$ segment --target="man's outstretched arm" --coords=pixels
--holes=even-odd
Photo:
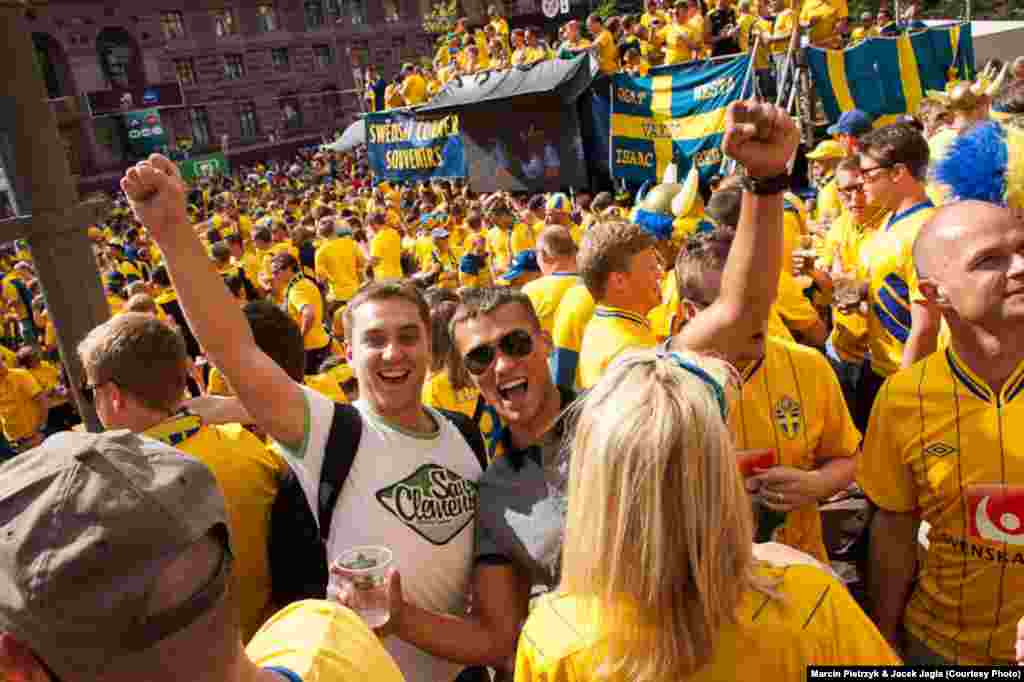
[[[164,261],[189,325],[210,360],[224,375],[257,424],[277,441],[290,448],[300,448],[305,435],[305,400],[301,387],[257,346],[246,318],[211,262],[189,223],[185,206],[185,188],[176,165],[162,155],[151,155],[148,159],[129,169],[120,183],[136,216],[146,227],[163,254]]]
[[[729,356],[749,345],[751,337],[764,330],[773,304],[777,296],[782,262],[783,236],[783,193],[760,196],[744,190],[738,227],[723,272],[720,294],[715,302],[684,326],[679,336],[679,342],[683,347],[696,351],[714,351]],[[799,129],[783,109],[767,104],[739,102],[729,106],[723,148],[726,153],[744,166],[752,177],[766,179],[785,174],[799,141]]]

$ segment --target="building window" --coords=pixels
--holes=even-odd
[[[272,5],[257,5],[257,12],[259,28],[259,32],[266,33],[278,30],[278,20],[275,7]]]
[[[161,22],[164,38],[168,40],[180,39],[185,37],[185,29],[183,15],[180,11],[170,11],[161,13]]]
[[[290,68],[288,48],[273,48],[271,51],[271,57],[272,67],[277,71],[288,71]]]
[[[234,11],[230,9],[217,9],[212,12],[214,21],[214,25],[216,34],[219,38],[236,35],[238,31],[238,26],[234,15]]]
[[[361,25],[366,23],[366,0],[341,0],[341,16],[348,19],[349,23],[353,25]]]
[[[282,124],[285,129],[291,130],[303,128],[302,115],[297,98],[285,98],[280,101]]]
[[[333,50],[330,45],[313,45],[314,57],[314,71],[327,71],[333,65],[334,59]]]
[[[245,76],[244,62],[242,55],[234,54],[224,55],[223,67],[225,80],[239,80]]]
[[[254,138],[259,136],[259,129],[254,106],[252,102],[243,102],[239,108],[239,116],[241,136],[244,139]]]
[[[325,17],[324,8],[322,0],[306,0],[304,4],[305,24],[307,30],[315,29],[324,25],[325,21]]]
[[[186,86],[193,86],[197,84],[195,69],[193,59],[178,59],[174,60],[174,64],[177,78],[180,84]]]
[[[197,107],[189,110],[189,122],[192,133],[193,143],[195,147],[203,147],[210,144],[210,129],[208,113],[205,108]]]

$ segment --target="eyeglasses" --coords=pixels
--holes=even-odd
[[[888,170],[900,164],[890,163],[889,164],[879,165],[868,168],[861,168],[861,174],[864,179],[869,182],[873,182],[877,177],[876,173],[881,170]]]
[[[478,376],[484,373],[494,363],[498,348],[504,354],[513,358],[522,358],[530,355],[533,351],[534,346],[532,334],[526,330],[516,329],[501,337],[496,344],[486,344],[478,346],[466,353],[463,359],[466,368],[471,374]]]
[[[864,191],[864,186],[863,182],[858,184],[841,188],[838,188],[838,193],[841,197],[849,199],[850,198],[857,194],[862,194]]]

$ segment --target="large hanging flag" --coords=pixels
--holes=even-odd
[[[611,165],[613,176],[638,184],[648,181],[659,182],[670,163],[677,163],[679,178],[685,177],[695,162],[705,183],[718,171],[722,161],[721,145],[725,126],[725,113],[729,103],[752,95],[753,79],[748,77],[750,61],[745,55],[725,61],[709,62],[693,62],[654,69],[648,77],[634,77],[620,72],[612,78]]]
[[[931,28],[917,33],[888,37],[873,38],[845,50],[827,50],[808,47],[807,54],[816,89],[824,105],[825,112],[830,121],[835,122],[843,112],[856,108],[874,115],[879,126],[892,122],[900,115],[915,112],[928,90],[943,91],[950,78],[965,79],[974,77],[974,51],[970,23],[962,23]]]

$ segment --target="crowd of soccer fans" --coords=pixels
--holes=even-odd
[[[555,39],[549,40],[538,27],[512,29],[495,5],[489,8],[489,21],[473,28],[465,18],[457,20],[452,31],[439,37],[436,53],[421,64],[408,63],[388,82],[372,64],[364,73],[366,109],[371,112],[426,103],[443,90],[450,82],[477,74],[531,66],[550,59],[570,59],[585,53],[591,53],[604,74],[622,72],[645,77],[653,67],[756,51],[755,66],[764,95],[773,97],[775,74],[781,67],[797,30],[809,45],[838,50],[877,36],[893,37],[927,28],[919,17],[919,0],[904,3],[898,18],[885,0],[880,3],[877,12],[850,18],[847,0],[805,0],[796,11],[791,0],[646,0],[644,13],[603,18],[593,13],[584,22],[574,19],[561,26]]]
[[[1006,665],[1018,660],[1018,623],[1024,616],[1024,442],[1016,439],[1024,365],[1024,61],[994,77],[933,92],[917,114],[884,126],[861,111],[846,112],[810,152],[812,192],[799,194],[789,169],[800,138],[795,123],[781,108],[749,101],[729,107],[723,149],[741,168],[670,216],[668,232],[636,218],[631,195],[481,193],[459,180],[404,186],[375,181],[360,155],[312,151],[186,186],[173,162],[155,155],[127,171],[108,219],[88,228],[112,315],[77,348],[103,435],[82,433],[61,368],[54,329],[24,244],[3,252],[4,346],[0,346],[0,416],[6,448],[0,476],[0,673],[8,680],[553,680],[804,679],[807,665]],[[328,563],[353,546],[385,545],[395,557],[387,581],[387,623],[373,631],[356,613],[352,589],[327,592]],[[839,500],[863,508],[855,532],[837,535],[826,529],[821,507]],[[660,8],[652,1],[643,20],[589,26],[600,53],[606,32],[657,26]],[[477,36],[442,50],[454,62],[480,48]],[[674,204],[688,189],[671,182],[655,189]],[[683,6],[670,28],[704,15]]]

